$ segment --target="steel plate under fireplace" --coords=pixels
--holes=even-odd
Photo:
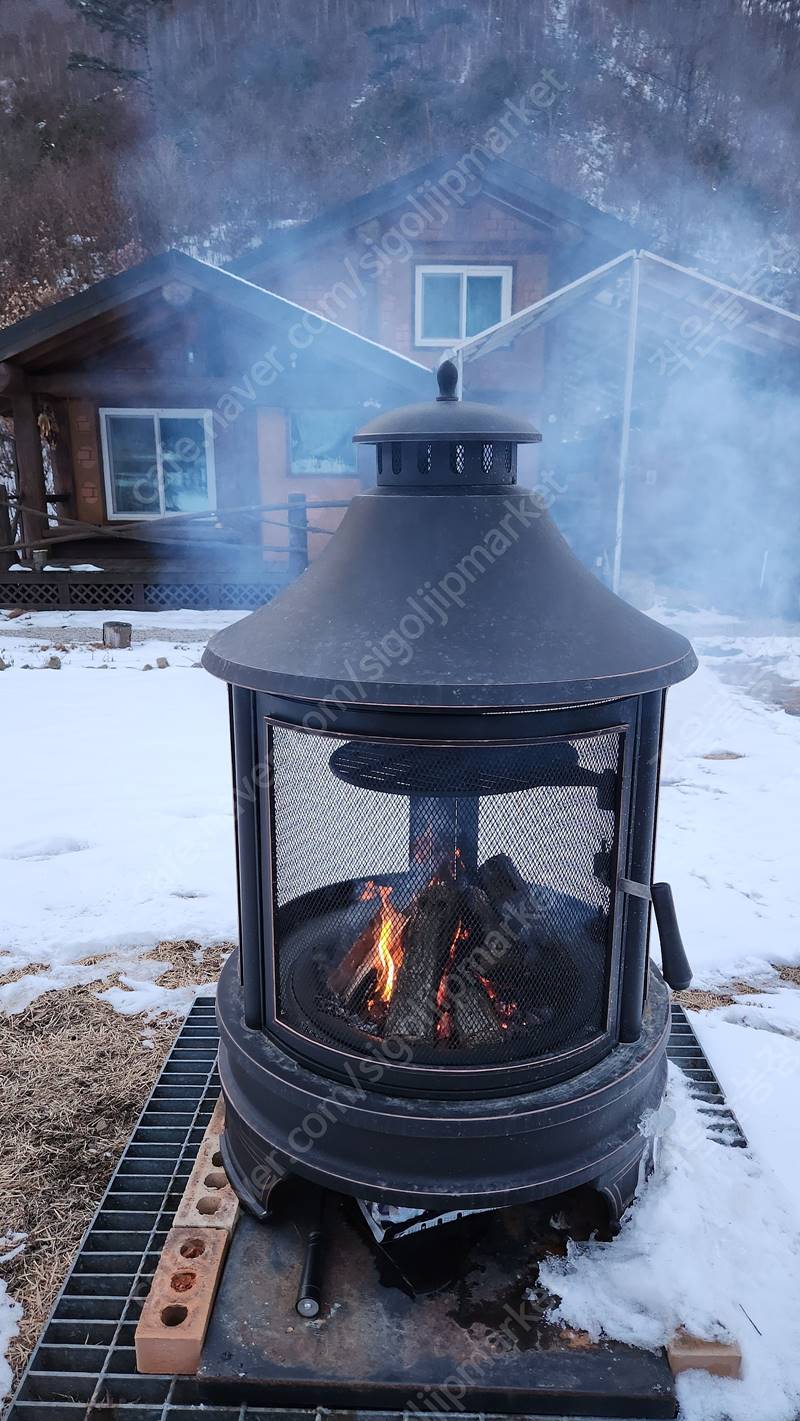
[[[355,437],[377,447],[377,486],[355,499],[323,555],[276,601],[213,637],[203,663],[231,686],[241,930],[241,952],[225,967],[218,997],[221,1078],[226,1102],[224,1160],[241,1198],[258,1217],[267,1214],[273,1185],[292,1172],[360,1198],[374,1228],[548,1196],[585,1183],[602,1191],[616,1220],[632,1194],[648,1146],[639,1121],[664,1093],[669,1012],[667,984],[684,987],[690,979],[668,886],[651,882],[665,689],[696,667],[690,644],[615,597],[576,561],[536,494],[516,486],[517,446],[540,439],[533,427],[504,411],[457,401],[455,366],[444,362],[437,401],[382,415]],[[656,909],[664,976],[648,961],[650,904]]]

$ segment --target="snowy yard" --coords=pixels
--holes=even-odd
[[[660,1169],[613,1245],[584,1245],[547,1277],[570,1323],[646,1345],[660,1345],[680,1321],[706,1335],[721,1328],[735,1335],[744,1350],[745,1380],[734,1384],[695,1375],[679,1384],[686,1417],[792,1418],[800,1404],[800,1211],[796,1188],[800,1159],[800,992],[775,969],[800,964],[800,876],[797,871],[800,792],[800,719],[746,689],[766,686],[765,674],[800,682],[800,636],[737,636],[723,625],[688,629],[702,658],[699,672],[669,694],[656,876],[671,881],[696,986],[728,991],[730,1005],[693,1015],[693,1023],[752,1144],[747,1154],[710,1144],[681,1077],[675,1077],[659,1125],[664,1131]],[[0,834],[0,1008],[18,1013],[45,991],[93,982],[120,1011],[187,1006],[190,990],[158,986],[162,965],[143,955],[167,938],[216,943],[236,935],[235,872],[225,688],[197,667],[209,624],[200,614],[171,614],[181,639],[137,641],[129,651],[105,652],[90,645],[89,618],[66,618],[63,631],[43,633],[43,614],[0,627],[4,813]],[[0,1286],[0,1338],[13,1327],[13,1311]],[[25,1244],[0,1237],[0,1255]],[[101,985],[115,973],[121,986]]]

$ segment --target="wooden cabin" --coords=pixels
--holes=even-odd
[[[0,332],[0,416],[9,422],[16,443],[17,495],[7,506],[0,605],[182,607],[258,605],[303,566],[339,520],[348,500],[363,484],[350,436],[379,409],[429,396],[432,377],[426,367],[231,274],[173,251],[116,276]]]
[[[176,252],[161,255],[0,331],[0,416],[15,439],[17,476],[10,503],[0,510],[0,605],[145,607],[250,606],[265,600],[321,546],[349,499],[371,472],[357,466],[351,433],[380,408],[431,396],[430,368],[454,345],[513,316],[548,292],[632,246],[636,234],[615,219],[478,145],[465,155],[437,160],[300,225],[272,231],[227,272]],[[519,397],[502,361],[484,372],[482,396],[513,401]],[[540,383],[548,349],[538,333],[525,366],[525,385]]]

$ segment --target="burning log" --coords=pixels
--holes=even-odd
[[[366,970],[361,972],[356,980],[343,996],[347,1009],[356,1015],[364,1015],[369,1013],[371,1003],[375,998],[379,985],[379,975],[376,967],[367,965]]]
[[[501,923],[485,891],[474,883],[460,889],[458,907],[463,930],[461,937],[461,946],[458,956],[462,958],[483,945],[489,934],[500,929]]]
[[[328,975],[328,986],[350,1010],[358,1011],[365,1007],[370,1008],[377,999],[386,1004],[391,999],[397,970],[403,959],[403,941],[406,919],[392,901],[393,887],[369,881],[362,895],[362,901],[379,900],[378,910],[344,956]],[[372,992],[365,992],[363,984],[372,979]]]
[[[386,1024],[386,1035],[409,1038],[434,1040],[437,1017],[437,997],[458,925],[459,896],[453,884],[436,882],[422,891],[410,913],[404,934],[403,961],[389,1006]]]
[[[480,974],[486,955],[485,944],[487,936],[499,923],[485,894],[473,883],[457,892],[457,922],[437,993],[436,1002],[439,1013],[435,1028],[435,1040],[452,1045],[470,1047],[495,1045],[502,1040],[502,1026]]]
[[[468,1047],[495,1046],[502,1040],[503,1030],[485,985],[473,976],[463,976],[450,983],[448,1000],[453,1017],[455,1030],[459,1045]]]
[[[503,920],[504,929],[527,947],[534,949],[559,949],[570,955],[574,952],[577,937],[581,932],[590,940],[597,918],[597,909],[580,899],[543,884],[529,883],[522,877],[513,861],[505,854],[498,854],[484,863],[478,871],[479,880],[491,903]]]
[[[479,876],[493,906],[503,919],[503,931],[523,948],[530,976],[525,1012],[527,1023],[532,1029],[545,1026],[554,1019],[563,1003],[587,999],[595,969],[596,950],[594,946],[593,925],[598,911],[581,900],[546,885],[526,883],[508,855],[498,854],[480,867]],[[496,975],[500,989],[512,986],[514,964],[513,952],[498,968]]]
[[[501,930],[501,922],[482,888],[472,884],[459,891],[460,925],[447,971],[444,996],[452,1021],[452,1033],[460,1046],[471,1047],[496,1045],[502,1040],[503,1026],[492,999],[492,993],[482,975],[491,959],[491,952],[487,945],[491,940],[491,935]]]
[[[502,914],[509,906],[529,897],[530,887],[508,855],[500,853],[486,860],[478,869],[478,880],[481,888],[497,912]]]
[[[522,876],[513,861],[505,854],[498,854],[486,861],[479,870],[478,876],[481,885],[502,922],[502,930],[525,946],[533,954],[560,947],[569,949],[572,939],[569,923],[563,923],[563,932],[555,909],[564,895],[543,885],[529,883]]]
[[[345,954],[331,971],[328,978],[328,988],[337,995],[344,997],[353,995],[361,981],[374,966],[374,961],[378,921],[377,914],[358,936]]]

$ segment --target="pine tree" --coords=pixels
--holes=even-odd
[[[163,11],[173,0],[66,0],[67,5],[101,33],[109,35],[114,43],[122,42],[135,51],[141,52],[144,63],[142,68],[123,65],[101,56],[74,51],[70,55],[68,68],[104,73],[118,80],[139,83],[152,91],[152,71],[149,52],[149,19],[157,11]]]

